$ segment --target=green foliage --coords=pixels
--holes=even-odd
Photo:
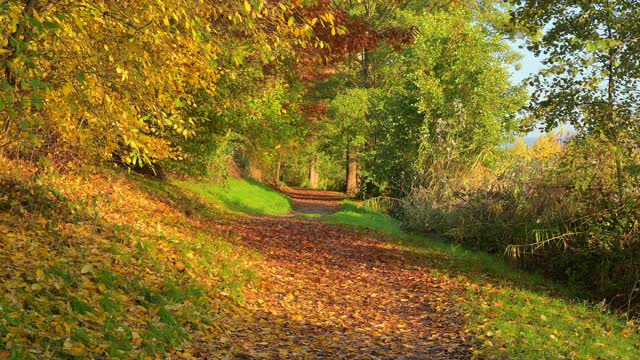
[[[570,1],[538,1],[517,0],[513,9],[514,23],[527,29],[534,34],[529,41],[529,47],[535,54],[543,56],[545,68],[530,80],[530,85],[534,87],[531,110],[536,118],[545,122],[548,130],[568,122],[581,132],[603,134],[615,142],[627,137],[637,135],[640,74],[640,60],[637,55],[640,49],[640,31],[636,25],[640,17],[637,6],[631,2],[624,1],[618,2],[591,0],[578,3]]]
[[[292,209],[290,200],[286,196],[279,193],[267,186],[252,180],[229,179],[222,184],[210,183],[196,183],[180,181],[175,183],[180,187],[194,191],[210,201],[219,203],[225,208],[232,211],[251,214],[270,215],[281,215],[290,213]]]
[[[331,102],[330,113],[333,120],[327,123],[327,135],[329,143],[336,148],[345,149],[349,147],[361,147],[366,141],[367,116],[369,111],[370,97],[370,91],[362,88],[346,89],[336,96]]]
[[[524,103],[526,96],[523,88],[510,85],[508,68],[511,48],[501,39],[501,34],[492,34],[480,24],[474,24],[471,15],[464,11],[452,11],[425,15],[419,26],[419,34],[411,51],[409,60],[414,70],[412,77],[418,89],[417,108],[426,117],[422,129],[420,169],[424,172],[435,172],[434,176],[441,176],[437,174],[459,166],[467,167],[483,160],[508,139],[509,134],[516,129],[514,114]]]

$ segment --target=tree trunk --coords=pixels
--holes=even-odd
[[[616,175],[618,198],[618,204],[622,206],[624,193],[624,184],[623,169],[620,151],[619,135],[617,130],[615,102],[616,97],[615,88],[615,69],[614,64],[616,60],[617,51],[613,48],[609,50],[609,56],[607,65],[608,69],[608,91],[607,118],[608,124],[606,124],[609,129],[612,129],[610,134],[608,134],[616,148],[614,153],[615,161]],[[608,30],[608,35],[611,39],[613,32],[610,27]]]
[[[281,171],[282,161],[279,160],[277,164],[276,175],[276,184],[280,182],[281,180]]]
[[[356,195],[358,191],[357,176],[357,170],[358,166],[357,161],[357,152],[351,148],[347,148],[346,157],[347,161],[346,174],[346,192],[348,196],[352,196]]]
[[[316,160],[317,159],[313,158],[310,164],[309,175],[309,184],[310,188],[315,189],[317,189],[319,184],[319,175],[316,168]]]

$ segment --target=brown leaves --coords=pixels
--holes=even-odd
[[[183,358],[407,358],[466,358],[468,341],[451,297],[460,287],[459,281],[419,266],[407,249],[386,243],[378,237],[331,225],[285,217],[258,218],[244,217],[224,220],[207,217],[193,207],[189,217],[179,207],[178,197],[160,200],[159,191],[176,191],[167,183],[151,183],[147,188],[116,173],[92,177],[61,176],[46,182],[78,210],[91,199],[99,218],[80,217],[76,222],[52,209],[45,218],[37,209],[25,213],[0,212],[0,337],[4,340],[2,351],[16,351],[20,356],[48,358],[66,356],[99,357],[120,355]],[[333,210],[340,197],[317,199],[322,193],[301,193],[297,197],[306,201],[306,212],[321,203],[323,212]],[[260,281],[251,282],[250,268],[255,268]],[[190,204],[198,199],[186,196],[179,201]]]
[[[226,345],[227,351],[257,358],[415,358],[468,358],[467,337],[451,299],[453,292],[463,289],[461,285],[448,277],[432,275],[428,269],[417,266],[406,249],[385,243],[382,239],[340,227],[286,217],[274,218],[239,218],[227,229],[241,235],[243,244],[259,251],[263,256],[260,284],[247,295],[248,300],[238,318],[231,319],[228,324],[234,335]],[[319,192],[296,190],[295,196],[305,201],[306,210],[315,203],[324,204]],[[202,345],[202,353],[218,353],[223,350],[211,343]]]

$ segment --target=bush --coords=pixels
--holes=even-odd
[[[561,147],[549,144],[549,138],[544,138],[524,155],[522,148],[506,152],[504,158],[492,168],[482,167],[463,174],[465,181],[450,176],[435,186],[414,188],[410,195],[401,202],[401,215],[404,222],[415,231],[444,233],[450,240],[478,249],[508,255],[517,266],[542,270],[548,274],[588,289],[594,298],[625,309],[639,306],[638,287],[640,276],[640,215],[637,211],[640,200],[639,179],[634,175],[635,153],[624,154],[623,163],[627,164],[621,183],[618,182],[615,163],[616,148],[606,141],[594,138],[576,139]],[[473,177],[480,178],[471,186]]]

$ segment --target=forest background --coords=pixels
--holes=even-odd
[[[87,166],[123,169],[153,176],[190,177],[222,182],[236,166],[247,175],[265,182],[342,190],[398,217],[409,230],[437,234],[463,245],[509,256],[519,267],[536,269],[587,290],[592,298],[624,311],[638,310],[640,272],[638,126],[640,87],[640,9],[635,1],[487,1],[335,0],[155,1],[7,0],[0,3],[0,155],[9,167],[21,167],[29,176],[2,175],[3,209],[57,174],[80,172]],[[520,57],[509,44],[517,38],[543,59],[542,70],[519,85],[509,81]],[[576,131],[568,137],[550,131],[530,147],[518,137],[541,125],[548,131],[569,123]]]

